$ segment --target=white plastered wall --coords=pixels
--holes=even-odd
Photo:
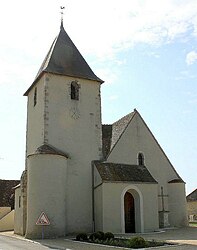
[[[95,231],[103,231],[103,186],[101,185],[97,187],[96,187],[94,191],[94,201],[95,207],[94,211],[95,215]]]
[[[187,226],[188,224],[187,212],[187,207],[185,189],[185,184],[183,183],[170,183],[168,184],[169,202],[169,209],[170,211],[169,216],[170,224],[176,227],[180,227]]]
[[[95,221],[102,221],[103,225],[99,224],[95,226],[97,230],[110,231],[114,233],[125,233],[124,210],[124,196],[126,192],[130,192],[134,196],[135,204],[135,214],[136,232],[146,232],[156,230],[158,229],[158,223],[157,188],[157,184],[143,184],[119,183],[103,183],[97,191],[101,193],[94,198],[98,200],[95,202],[99,203],[99,199],[102,196],[102,205],[103,209],[102,213],[95,216],[102,216],[102,220],[100,217]],[[151,218],[155,218],[154,220]]]
[[[161,187],[163,187],[163,192],[165,196],[164,201],[165,210],[170,211],[170,213],[174,214],[176,209],[173,205],[169,209],[169,198],[168,181],[179,178],[177,174],[173,168],[171,164],[158,144],[145,124],[137,111],[134,116],[125,131],[122,135],[117,143],[108,157],[107,161],[110,162],[130,164],[137,164],[137,157],[139,152],[143,153],[145,159],[145,165],[153,177],[158,183],[158,191],[157,196],[161,194]],[[161,196],[158,200],[158,205],[160,210],[162,208],[161,201]],[[178,190],[176,191],[180,193],[181,200],[184,199],[184,192],[179,192]],[[174,221],[172,220],[172,216],[170,216],[170,225],[174,227]],[[179,223],[181,226],[183,218],[179,218]],[[182,210],[182,214],[186,213],[186,210]],[[184,183],[182,187],[184,190]]]
[[[0,232],[5,231],[10,231],[14,229],[14,210],[11,211],[2,218],[0,220]]]
[[[46,212],[45,213],[50,221],[50,225],[44,227],[44,233],[45,237],[65,236],[66,232],[66,200],[67,184],[66,186],[67,178],[67,160],[64,156],[54,155],[40,154],[42,155],[32,155],[28,157],[27,162],[28,177],[27,196],[27,219],[26,238],[42,238],[42,226],[35,225],[38,219],[42,212]]]
[[[171,180],[177,178],[177,175],[168,160],[155,140],[148,129],[138,113],[136,112],[130,123],[118,142],[113,149],[109,156],[107,160],[109,162],[119,162],[127,164],[137,164],[137,157],[139,152],[143,153],[145,160],[145,165],[155,180],[159,182],[159,184],[164,186],[165,190],[167,188],[166,183]]]
[[[99,82],[76,78],[47,74],[45,78],[45,83],[47,98],[47,114],[48,124],[45,128],[46,142],[65,152],[69,155],[68,163],[67,196],[67,205],[66,209],[67,213],[67,227],[68,233],[85,231],[90,233],[92,230],[92,187],[91,164],[91,160],[98,160],[102,157],[101,140],[101,114],[100,91],[100,84]],[[70,94],[70,86],[72,81],[77,81],[80,87],[79,90],[79,100],[72,100]]]
[[[23,197],[21,193],[21,187],[19,187],[15,189],[15,207],[14,224],[14,232],[17,234],[23,235],[24,234],[23,221],[23,205],[22,207],[23,201]],[[19,198],[20,200],[20,205],[19,202]]]
[[[28,96],[27,111],[27,125],[26,146],[26,152],[27,156],[34,153],[37,148],[43,144],[44,140],[44,77],[41,77],[29,93]],[[34,105],[34,92],[36,87],[37,89],[37,102],[35,106]]]
[[[10,212],[11,211],[11,207],[0,207],[0,219]]]

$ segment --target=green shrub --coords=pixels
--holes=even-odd
[[[106,239],[105,238],[105,236],[104,232],[100,231],[98,231],[97,234],[101,234],[100,235],[99,239],[102,240]]]
[[[148,246],[147,245],[147,244],[144,238],[138,236],[130,239],[129,240],[129,246],[133,248],[140,248]]]
[[[80,233],[76,236],[76,240],[79,241],[84,241],[88,240],[88,237],[86,233]]]
[[[115,239],[114,238],[114,234],[110,232],[106,232],[104,235],[104,239],[107,240]]]
[[[102,235],[98,232],[96,232],[92,233],[89,237],[89,240],[93,241],[97,240],[102,240],[101,237],[102,239]]]

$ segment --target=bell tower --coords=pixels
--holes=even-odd
[[[69,233],[84,231],[92,232],[92,189],[91,164],[92,160],[100,160],[102,157],[101,134],[101,109],[100,86],[103,81],[95,75],[66,32],[61,21],[60,31],[51,46],[43,62],[33,83],[23,95],[28,96],[27,129],[26,158],[27,156],[27,220],[26,237],[30,238],[39,237],[40,234],[39,227],[35,225],[35,221],[39,216],[41,212],[45,212],[50,220],[50,226],[46,227],[46,235],[51,236],[62,236]]]

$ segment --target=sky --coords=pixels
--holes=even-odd
[[[64,17],[64,27],[67,32],[96,75],[106,82],[102,86],[102,122],[106,124],[112,123],[136,108],[147,124],[177,171],[186,183],[186,193],[188,194],[197,188],[197,176],[196,172],[197,164],[197,32],[197,0],[102,0],[98,1],[92,0],[37,0],[31,1],[17,0],[1,1],[0,8],[0,28],[1,32],[0,47],[0,112],[1,116],[0,129],[0,179],[19,179],[25,167],[26,111],[27,98],[22,95],[32,83],[41,64],[53,40],[59,32],[60,24],[60,6],[65,6]]]

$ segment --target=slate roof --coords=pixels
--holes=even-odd
[[[33,154],[47,154],[60,155],[65,157],[68,158],[68,155],[60,150],[48,144],[44,144],[42,145],[36,149],[35,153]]]
[[[142,183],[140,182],[147,183],[154,183],[156,184],[157,182],[152,176],[149,172],[147,168],[144,166],[136,165],[132,165],[115,163],[101,162],[98,161],[94,163],[103,181],[110,182],[137,182]]]
[[[112,149],[115,145],[128,125],[135,113],[135,111],[134,111],[123,117],[111,125],[102,125],[102,136],[103,150],[103,154],[105,160],[107,156]]]
[[[184,183],[184,182],[181,178],[178,178],[176,179],[171,180],[167,183],[171,184],[169,183]]]
[[[0,207],[12,207],[13,209],[14,203],[14,190],[13,188],[21,182],[18,180],[0,180]]]
[[[111,149],[113,148],[116,143],[119,139],[121,135],[124,131],[128,125],[135,113],[136,112],[132,112],[127,115],[123,117],[114,123],[112,125],[112,132],[111,145]]]
[[[197,201],[197,189],[196,189],[192,192],[186,197],[187,201],[190,201],[188,202],[193,201]]]
[[[47,72],[57,74],[76,77],[81,78],[97,81],[103,83],[101,79],[97,77],[91,69],[70,38],[66,32],[62,24],[60,30],[60,31],[58,36],[55,39],[41,66],[33,83],[30,87],[25,93],[24,95],[28,95],[29,92],[38,79],[40,78],[43,73],[43,72]]]

